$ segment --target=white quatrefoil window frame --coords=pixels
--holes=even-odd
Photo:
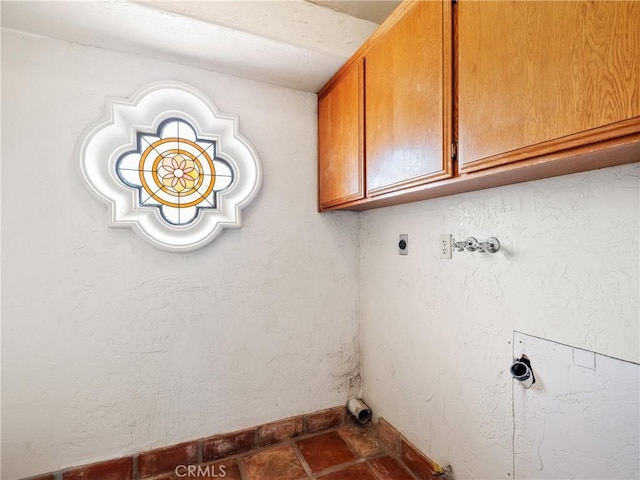
[[[79,171],[92,192],[109,207],[109,226],[132,229],[157,248],[173,252],[189,252],[205,246],[226,228],[241,227],[241,209],[253,200],[260,188],[262,176],[259,157],[248,141],[239,133],[237,116],[219,113],[214,104],[201,92],[185,84],[167,82],[148,86],[129,99],[106,98],[107,117],[88,129],[78,144]]]

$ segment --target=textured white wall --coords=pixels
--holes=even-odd
[[[518,358],[525,353],[530,360],[536,381],[528,390],[514,381],[514,399],[515,439],[514,466],[516,478],[541,480],[578,478],[583,479],[640,479],[640,365],[515,332],[514,338],[514,357]]]
[[[385,417],[439,463],[452,463],[457,479],[512,479],[513,446],[512,380],[509,374],[514,330],[637,363],[639,358],[639,164],[618,167],[475,192],[367,212],[361,215],[361,331],[364,395],[376,414]],[[452,261],[437,258],[437,238],[440,233],[453,233],[456,238],[497,236],[504,246],[498,254],[454,253]],[[409,256],[396,253],[399,233],[409,233]],[[606,397],[593,396],[593,402],[606,401]],[[573,445],[564,446],[570,456]]]
[[[109,51],[4,32],[2,39],[2,276],[2,478],[8,480],[75,464],[90,462],[250,426],[343,403],[347,399],[350,376],[357,370],[358,216],[349,213],[326,215],[316,214],[316,95]],[[243,214],[243,228],[226,232],[203,250],[183,256],[155,250],[131,232],[107,229],[107,210],[82,187],[73,168],[75,143],[82,130],[104,114],[104,95],[128,96],[147,83],[166,79],[186,82],[207,93],[221,111],[239,114],[241,131],[260,154],[265,174],[261,193]]]

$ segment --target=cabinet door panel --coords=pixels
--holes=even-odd
[[[459,160],[462,173],[606,141],[640,131],[640,2],[578,1],[543,2],[525,1],[461,1],[458,5],[458,104]]]
[[[449,2],[417,1],[406,5],[402,16],[382,36],[378,37],[365,54],[366,181],[368,195],[373,196],[451,176],[452,170],[450,157],[451,105],[451,14]]]
[[[318,101],[318,147],[319,201],[321,209],[364,198],[363,149],[363,63],[361,59],[341,76],[335,83]]]

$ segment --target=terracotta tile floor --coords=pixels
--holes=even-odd
[[[266,447],[258,448],[248,452],[204,465],[208,467],[209,476],[203,475],[187,477],[192,478],[216,480],[223,478],[227,480],[411,480],[420,480],[411,473],[400,460],[366,429],[353,424],[348,424],[338,428],[290,439]],[[152,480],[186,478],[175,475],[163,475]]]

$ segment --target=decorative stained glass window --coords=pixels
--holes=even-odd
[[[107,204],[110,210],[111,226],[131,228],[156,246],[171,251],[187,251],[202,247],[216,237],[224,227],[240,227],[240,210],[255,197],[261,182],[261,168],[256,152],[238,131],[238,119],[234,116],[220,114],[210,100],[201,92],[182,84],[152,84],[130,99],[107,99],[108,118],[88,130],[79,143],[80,170],[92,192]]]
[[[216,209],[217,193],[223,191],[231,185],[234,179],[234,174],[230,165],[222,159],[216,158],[214,141],[208,141],[198,138],[192,126],[184,120],[172,118],[161,123],[158,131],[150,134],[137,133],[137,150],[120,155],[116,163],[116,172],[123,183],[139,191],[139,205],[158,207],[163,219],[172,225],[185,225],[194,221],[198,214],[198,209]]]

